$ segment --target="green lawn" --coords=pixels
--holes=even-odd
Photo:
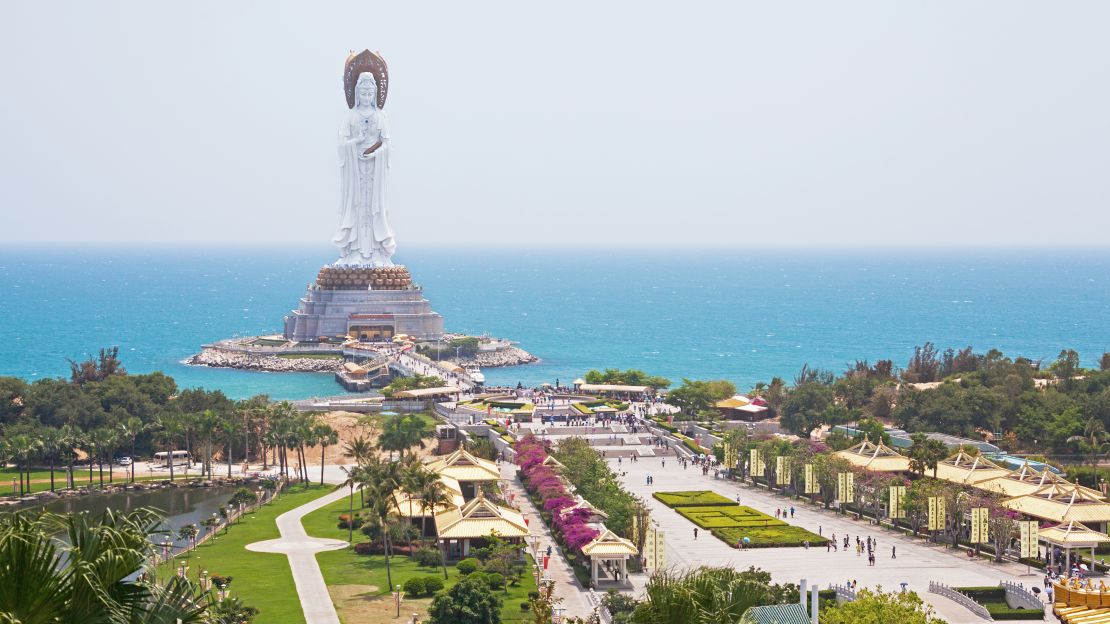
[[[392,609],[383,555],[358,555],[351,549],[318,553],[317,558],[327,584],[331,589],[341,620],[346,624],[381,621],[381,614],[387,612],[392,617]],[[306,516],[302,522],[307,533],[311,536],[347,540],[348,530],[338,528],[338,515],[347,512],[349,501],[345,498]],[[508,622],[523,621],[527,613],[520,610],[520,603],[527,600],[527,593],[536,589],[534,577],[525,573],[520,584],[498,594],[503,600],[502,621]],[[397,556],[390,559],[393,585],[398,585],[415,576],[437,575],[441,580],[444,576],[442,567],[431,568],[421,567],[408,557]],[[402,616],[416,612],[425,613],[429,599],[411,601],[406,598],[402,608]],[[449,566],[444,589],[448,589],[461,579],[455,566]],[[354,533],[355,544],[369,540],[357,529]],[[357,493],[354,504],[357,509],[359,503]],[[529,558],[528,570],[532,565]]]
[[[246,544],[281,537],[275,522],[277,516],[329,492],[331,486],[309,485],[295,485],[287,488],[271,504],[265,505],[259,511],[245,515],[241,524],[233,525],[228,531],[207,542],[188,555],[176,558],[179,566],[183,557],[189,565],[188,574],[193,579],[199,570],[206,570],[211,574],[234,577],[229,590],[247,604],[260,610],[259,616],[254,620],[255,624],[292,624],[305,622],[288,562],[284,554],[251,552],[245,549]],[[159,573],[166,574],[167,565]]]
[[[653,493],[653,497],[670,507],[723,506],[737,505],[734,501],[711,491],[697,491],[659,492]]]

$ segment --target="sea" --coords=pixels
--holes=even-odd
[[[509,338],[541,359],[537,364],[485,370],[488,384],[536,386],[544,382],[566,384],[593,368],[636,368],[673,379],[728,379],[743,390],[777,375],[789,379],[804,365],[841,371],[857,360],[891,359],[904,366],[916,346],[929,341],[941,348],[973,346],[1049,362],[1064,348],[1077,349],[1085,366],[1094,366],[1110,345],[1110,249],[777,249],[550,247],[473,246],[403,248],[395,259],[407,265],[450,331]],[[225,247],[11,246],[0,249],[0,373],[32,380],[68,375],[68,359],[84,359],[106,346],[118,346],[124,366],[133,373],[164,371],[183,387],[219,389],[234,399],[260,394],[288,400],[343,393],[330,374],[266,373],[188,366],[181,362],[206,343],[228,337],[276,333],[321,266],[334,259],[330,246]]]

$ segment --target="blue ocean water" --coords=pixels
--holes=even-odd
[[[451,330],[512,338],[543,360],[533,365],[485,371],[490,384],[567,382],[593,367],[635,367],[672,378],[727,378],[743,388],[776,375],[790,377],[804,364],[841,370],[857,358],[891,358],[903,366],[915,345],[929,340],[941,347],[999,348],[1007,354],[1052,360],[1062,348],[1077,348],[1085,365],[1094,365],[1110,344],[1110,250],[759,250],[755,251],[683,250],[471,248],[441,249],[403,247],[401,256]],[[130,372],[166,371],[184,387],[219,388],[234,398],[261,393],[288,399],[340,393],[330,375],[262,373],[192,367],[179,363],[206,342],[230,336],[276,332],[321,265],[333,259],[329,247],[235,248],[132,248],[89,247],[73,250],[19,246],[0,251],[0,374],[32,379],[68,374],[67,358],[79,359],[106,345],[118,345]]]

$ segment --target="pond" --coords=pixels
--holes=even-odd
[[[145,507],[155,508],[164,514],[165,519],[162,527],[170,533],[151,535],[152,542],[159,544],[169,537],[178,546],[183,546],[187,540],[177,540],[177,529],[188,524],[197,524],[199,529],[202,521],[218,512],[220,506],[225,505],[239,486],[228,485],[215,487],[181,487],[147,491],[128,491],[63,498],[45,505],[47,511],[58,513],[71,513],[87,511],[95,517],[108,508],[123,512],[128,512]]]

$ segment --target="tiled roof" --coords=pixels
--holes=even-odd
[[[852,465],[873,471],[884,472],[904,472],[909,471],[909,458],[881,443],[875,445],[865,438],[863,442],[846,450],[838,451],[835,455],[846,460]]]
[[[1057,522],[1077,521],[1083,523],[1091,523],[1110,522],[1110,505],[1089,489],[1067,483],[1046,485],[1033,493],[1004,501],[1002,505],[1012,510],[1034,517]]]
[[[1087,527],[1073,520],[1067,523],[1038,530],[1039,539],[1058,545],[1068,547],[1089,547],[1105,543],[1110,543],[1110,536]]]
[[[478,538],[488,536],[491,532],[505,538],[529,536],[529,529],[522,515],[517,511],[496,505],[479,495],[461,507],[443,511],[435,516],[437,532],[440,539],[453,539]]]
[[[424,463],[428,469],[439,474],[448,476],[458,481],[496,481],[501,478],[500,471],[495,462],[476,457],[463,449],[459,449],[445,456],[431,458]]]
[[[1009,475],[1013,471],[995,464],[981,455],[973,456],[961,451],[937,464],[936,478],[951,482],[971,485]]]
[[[593,540],[581,548],[582,553],[588,556],[597,556],[601,557],[608,556],[618,556],[623,555],[630,556],[634,556],[638,554],[638,550],[632,542],[618,536],[610,530],[606,528]]]

